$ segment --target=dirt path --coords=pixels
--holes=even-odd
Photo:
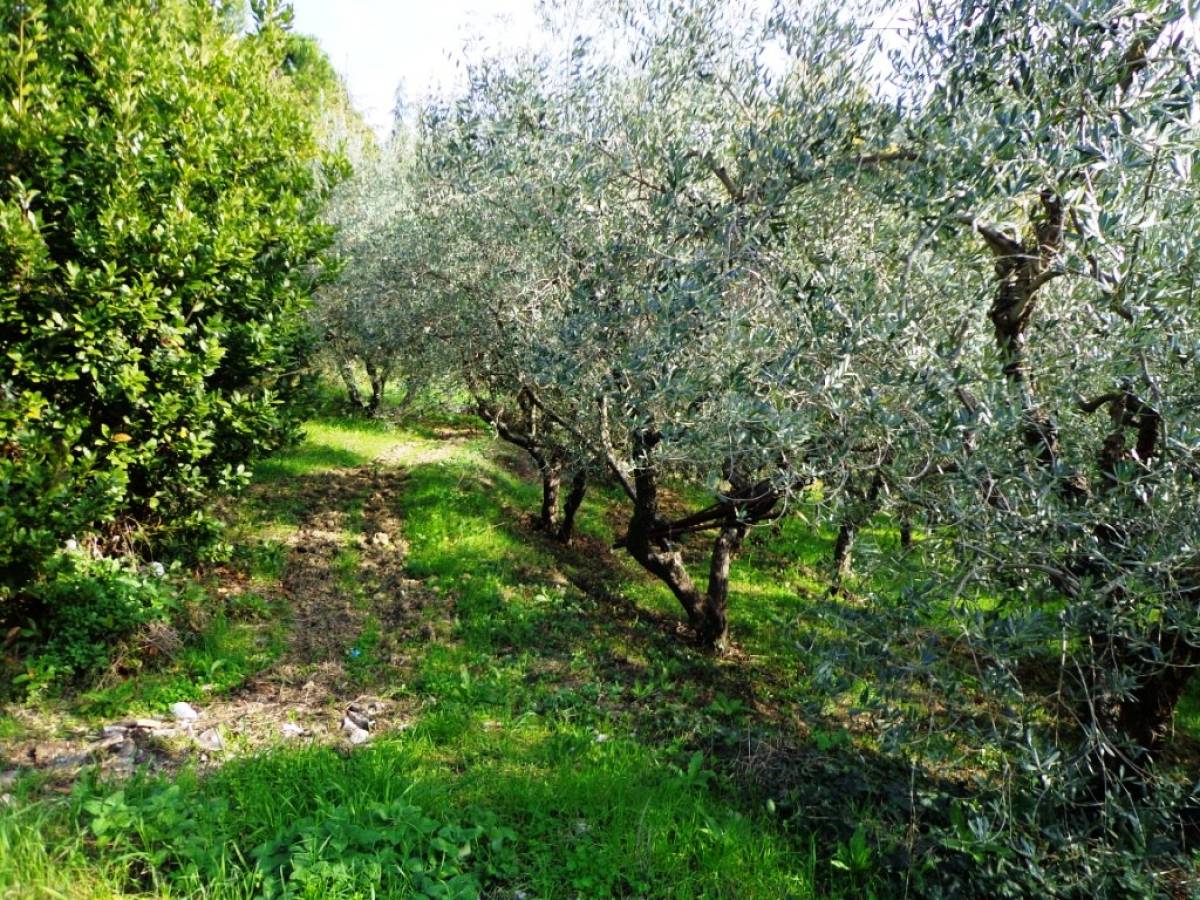
[[[399,640],[433,636],[427,613],[435,602],[439,619],[452,614],[452,601],[434,594],[406,575],[403,524],[398,512],[408,475],[402,465],[434,464],[453,453],[453,447],[396,444],[370,465],[323,472],[251,489],[253,494],[286,495],[304,509],[299,526],[287,539],[287,553],[274,598],[287,617],[285,648],[276,661],[228,695],[187,697],[188,709],[151,718],[125,718],[71,731],[64,721],[30,714],[28,736],[1,748],[0,783],[27,767],[49,770],[57,781],[70,782],[84,765],[97,765],[116,775],[139,765],[172,768],[193,759],[208,765],[275,745],[310,741],[341,745],[366,742],[382,731],[406,728],[416,711],[411,701],[396,698],[387,686],[400,682],[413,660],[385,654]],[[382,677],[363,663],[363,635],[380,636],[368,650]],[[223,593],[236,591],[246,580],[242,573],[227,571],[230,583],[217,589]]]
[[[364,685],[352,672],[354,645],[371,618],[395,618],[393,610],[421,591],[421,584],[405,577],[402,524],[394,512],[408,475],[402,471],[375,465],[321,474],[300,487],[308,514],[293,538],[279,585],[290,617],[286,649],[278,661],[236,693],[203,707],[199,723],[222,728],[239,749],[254,749],[277,742],[281,737],[313,737],[328,741],[349,739],[342,727],[348,713],[370,719],[373,730],[402,727],[408,720],[396,703],[363,691]]]

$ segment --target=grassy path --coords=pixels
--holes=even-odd
[[[768,670],[747,679],[747,656],[719,662],[699,655],[678,639],[677,616],[658,590],[607,553],[613,525],[603,501],[586,507],[579,546],[566,551],[544,541],[523,525],[535,491],[485,436],[452,429],[413,435],[351,421],[314,423],[303,446],[258,467],[255,486],[236,512],[234,564],[201,574],[210,611],[181,650],[147,672],[117,674],[89,692],[30,710],[9,709],[3,719],[8,784],[0,820],[0,896],[242,896],[755,897],[858,895],[873,881],[865,849],[829,864],[765,802],[787,785],[775,785],[790,732]],[[195,728],[140,734],[135,761],[94,751],[81,771],[53,760],[90,751],[100,725],[150,715],[170,726],[167,705],[185,699],[201,713]],[[341,725],[351,704],[373,720],[368,742],[353,747]],[[810,776],[840,753],[846,741],[831,737],[831,751],[808,760]],[[197,747],[201,727],[221,735],[219,749]],[[752,637],[754,621],[738,623]]]

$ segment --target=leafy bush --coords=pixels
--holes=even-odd
[[[488,822],[487,826],[437,822],[415,806],[399,800],[389,804],[374,804],[368,817],[351,808],[337,806],[316,818],[301,820],[283,834],[253,850],[259,870],[264,874],[264,892],[269,896],[323,897],[338,894],[363,882],[378,884],[384,893],[412,893],[428,897],[478,897],[482,889],[479,875],[515,873],[515,833]]]
[[[253,865],[253,873],[232,873],[222,832],[236,813],[225,798],[211,798],[202,811],[192,804],[180,785],[148,782],[110,792],[99,786],[94,793],[86,789],[80,816],[98,847],[118,851],[164,873],[171,884],[178,887],[210,884],[234,874],[254,883],[253,896],[301,898],[360,897],[367,885],[380,896],[477,897],[488,884],[517,875],[516,833],[498,824],[492,814],[480,813],[466,823],[433,819],[417,805],[400,800],[372,803],[365,809],[349,804],[328,805],[317,814],[280,825],[273,837],[247,852],[244,862]]]
[[[48,566],[48,576],[30,591],[38,609],[38,618],[44,625],[45,642],[42,651],[28,661],[26,672],[16,679],[27,686],[35,694],[52,684],[93,674],[110,664],[113,644],[151,622],[168,619],[174,607],[175,591],[156,571],[140,572],[127,560],[94,558],[79,552],[66,552],[55,557]]]
[[[340,171],[315,137],[315,110],[293,78],[285,16],[270,3],[256,5],[257,29],[248,34],[211,3],[194,0],[70,0],[6,4],[0,11],[0,404],[0,597],[29,580],[64,539],[123,519],[145,524],[154,537],[202,532],[204,503],[211,492],[236,486],[246,477],[245,462],[287,441],[295,428],[289,409],[297,394],[310,341],[303,306],[323,271],[319,256],[329,237],[317,218],[331,174]]]

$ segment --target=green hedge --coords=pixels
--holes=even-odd
[[[0,598],[30,578],[61,543],[72,535],[126,531],[133,524],[145,534],[176,535],[201,525],[206,498],[242,479],[245,463],[289,439],[308,339],[302,310],[323,269],[320,256],[330,236],[317,220],[335,161],[326,158],[314,136],[317,103],[296,84],[287,53],[293,39],[280,24],[287,15],[257,7],[257,27],[246,33],[234,15],[206,0],[21,0],[0,5]]]

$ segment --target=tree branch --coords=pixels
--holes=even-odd
[[[1017,240],[999,230],[996,226],[982,222],[972,216],[965,214],[958,214],[953,218],[958,222],[969,226],[982,236],[995,255],[1009,257],[1024,256],[1026,251],[1023,245]]]

